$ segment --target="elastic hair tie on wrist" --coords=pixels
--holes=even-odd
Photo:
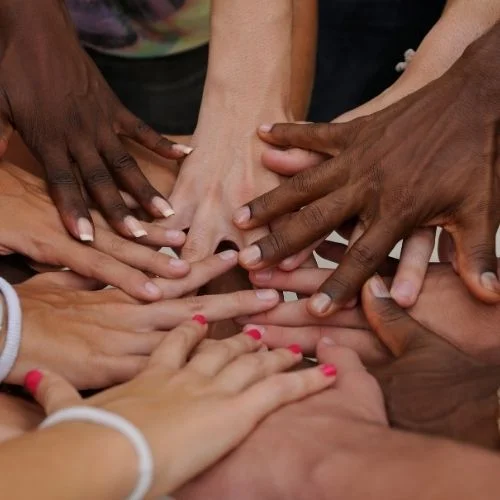
[[[7,314],[7,326],[4,347],[0,355],[0,383],[6,378],[12,369],[16,361],[20,349],[22,326],[22,312],[18,296],[14,288],[4,279],[0,277],[0,292],[3,296],[5,301],[5,310],[2,314]]]
[[[74,406],[57,411],[45,419],[39,426],[40,430],[63,422],[72,421],[80,421],[98,424],[111,428],[119,432],[127,438],[134,448],[138,459],[138,477],[136,485],[132,493],[128,496],[127,500],[140,500],[144,499],[151,487],[153,480],[154,463],[149,444],[140,430],[126,419],[114,413],[98,408],[87,406]]]

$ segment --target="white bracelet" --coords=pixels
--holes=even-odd
[[[6,336],[3,350],[0,356],[0,383],[4,380],[10,372],[16,361],[19,351],[21,341],[22,321],[22,313],[19,299],[15,290],[6,280],[0,277],[0,292],[5,299],[6,311],[3,312],[7,314],[7,325]]]
[[[124,418],[116,414],[99,408],[84,406],[74,406],[57,411],[48,417],[40,424],[39,428],[44,428],[67,421],[81,421],[100,424],[118,431],[128,438],[135,450],[138,458],[138,478],[136,486],[128,498],[128,500],[142,500],[148,492],[152,484],[154,467],[152,454],[148,442],[138,428]]]

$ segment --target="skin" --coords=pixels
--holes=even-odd
[[[154,131],[123,107],[80,45],[63,0],[43,0],[35,2],[22,2],[7,0],[0,5],[0,33],[1,72],[0,83],[0,157],[5,153],[12,131],[17,130],[34,155],[44,167],[50,194],[61,216],[64,226],[74,238],[88,241],[95,237],[88,205],[82,194],[82,188],[87,191],[110,226],[124,237],[136,237],[146,230],[134,217],[119,194],[118,187],[129,193],[152,217],[167,216],[173,212],[167,201],[147,180],[134,159],[122,146],[118,135],[128,136],[166,158],[180,159],[190,152],[189,148],[174,144]]]
[[[203,498],[280,499],[337,498],[358,500],[362,498],[433,500],[439,498],[494,498],[498,490],[498,476],[493,472],[500,460],[497,454],[457,443],[394,430],[388,426],[380,387],[352,350],[322,340],[317,347],[318,361],[334,363],[339,368],[335,388],[282,409],[266,419],[245,443],[214,467],[176,493],[178,500],[194,500]],[[434,340],[445,343],[410,318],[407,313],[394,303],[384,285],[373,278],[363,289],[363,307],[378,335],[386,339],[405,340],[408,354],[402,354],[395,366],[401,367],[404,361],[407,371],[416,370],[416,378],[425,378],[430,385],[440,380],[438,372],[422,370],[431,356],[444,356],[444,362],[450,360],[451,346],[443,349]],[[448,395],[455,394],[453,375],[461,378],[463,386],[469,383],[467,399],[480,398],[484,387],[474,379],[475,369],[468,365],[466,372],[460,372],[464,367],[454,363],[441,381],[447,385]],[[474,425],[478,427],[487,424],[490,430],[496,427],[496,417],[483,408]],[[500,382],[498,372],[490,368],[485,376]],[[395,376],[409,378],[402,369],[392,371]],[[378,298],[372,291],[374,285],[377,289]],[[441,361],[434,358],[433,367]],[[261,463],[273,464],[264,468]],[[468,474],[458,474],[465,469]]]
[[[309,245],[353,217],[358,217],[366,230],[354,244],[334,274],[311,300],[310,307],[313,314],[324,316],[331,314],[351,299],[370,275],[374,272],[397,241],[417,227],[442,225],[455,241],[458,271],[471,292],[485,302],[497,302],[500,297],[494,249],[494,235],[498,226],[497,196],[484,197],[497,187],[492,174],[498,165],[494,146],[499,94],[496,74],[492,75],[480,99],[474,89],[487,71],[487,62],[497,49],[500,25],[496,24],[490,32],[471,45],[455,65],[443,76],[406,98],[378,113],[346,123],[309,125],[283,124],[261,129],[260,136],[268,142],[283,147],[296,146],[321,152],[334,158],[295,176],[275,190],[253,201],[235,214],[235,221],[240,228],[252,229],[302,206],[307,205],[286,226],[242,252],[240,261],[246,268],[257,270],[276,263]],[[447,119],[448,127],[428,127],[424,124],[435,124]],[[436,178],[444,179],[436,190]],[[367,142],[378,145],[366,150]],[[354,196],[352,190],[366,194]],[[398,175],[389,174],[397,167]],[[349,167],[353,164],[357,165],[355,172]],[[415,123],[423,124],[415,129]]]
[[[189,320],[170,333],[158,347],[143,372],[132,381],[100,393],[83,401],[77,391],[64,379],[50,372],[37,372],[38,383],[30,386],[37,400],[48,414],[63,408],[84,404],[110,411],[127,419],[139,429],[149,443],[154,459],[153,484],[150,493],[151,497],[171,492],[214,463],[243,441],[264,417],[282,406],[327,388],[334,382],[335,376],[328,376],[319,368],[284,374],[280,373],[300,361],[301,355],[285,349],[268,352],[258,352],[261,342],[245,334],[213,344],[189,356],[206,334],[208,326]],[[0,461],[6,468],[2,480],[2,489],[10,498],[25,498],[35,493],[50,498],[89,498],[104,499],[125,498],[133,489],[137,475],[137,457],[127,440],[117,432],[102,426],[75,421],[36,431],[0,444]],[[19,468],[8,465],[25,456],[22,481]],[[77,468],[73,459],[75,446],[80,450]],[[50,453],[55,460],[39,460]]]

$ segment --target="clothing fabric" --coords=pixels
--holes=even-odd
[[[162,57],[180,53],[207,44],[209,37],[210,0],[66,0],[67,7],[83,44],[100,52],[128,58],[149,58]]]

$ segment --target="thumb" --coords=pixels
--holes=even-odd
[[[56,272],[49,272],[40,274],[30,279],[30,282],[39,286],[57,287],[72,290],[90,291],[102,289],[106,286],[97,280],[90,278],[84,277],[72,271],[58,271]]]
[[[396,357],[403,355],[415,339],[429,334],[428,330],[412,318],[401,308],[396,303],[391,297],[389,292],[383,280],[378,276],[374,276],[364,286],[362,292],[362,299],[363,309],[369,324],[377,336],[392,353]]]
[[[320,164],[330,156],[317,153],[312,151],[294,148],[284,150],[278,149],[266,149],[262,154],[262,162],[265,167],[272,171],[284,176],[291,176],[301,171]]]
[[[9,141],[11,136],[13,132],[13,128],[6,114],[0,111],[0,160],[4,156],[8,148]]]
[[[54,373],[43,370],[31,370],[26,375],[24,379],[24,387],[44,409],[46,414],[49,415],[61,409],[82,403],[82,398],[76,389],[70,383],[60,376]]]

